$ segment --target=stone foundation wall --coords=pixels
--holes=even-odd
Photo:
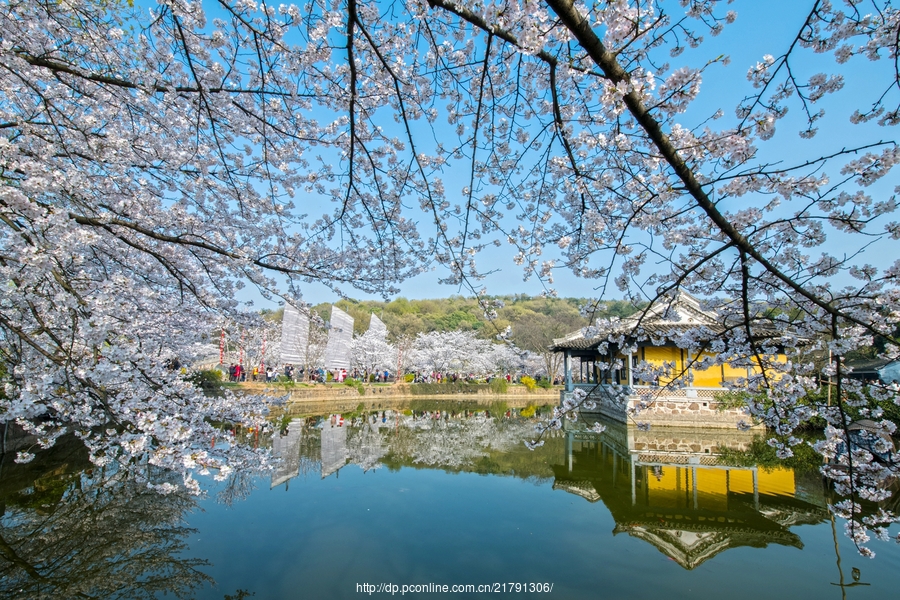
[[[714,399],[715,390],[702,389],[675,390],[673,394],[657,395],[659,388],[632,388],[637,392],[631,395],[626,405],[611,402],[603,392],[598,390],[589,391],[588,398],[597,402],[598,407],[590,411],[581,411],[590,414],[598,414],[611,419],[621,421],[632,419],[637,422],[644,422],[654,426],[672,426],[737,429],[738,423],[742,421],[749,423],[750,419],[745,410],[736,408],[720,409],[720,403]],[[632,417],[634,410],[642,402],[650,403],[648,407],[640,410],[638,414]],[[570,392],[561,391],[561,403]]]
[[[677,427],[660,427],[646,431],[628,429],[631,439],[629,443],[630,449],[639,452],[651,452],[706,454],[715,455],[722,447],[738,451],[746,451],[756,435],[750,432],[736,430],[732,432],[726,431],[718,431],[712,434],[707,430]]]
[[[719,403],[712,400],[699,398],[693,399],[673,398],[663,396],[651,401],[650,406],[641,410],[635,419],[642,422],[648,422],[652,425],[689,425],[699,427],[736,428],[740,421],[750,422],[750,418],[743,409],[719,409]],[[630,399],[628,404],[631,409],[642,401],[637,399]]]

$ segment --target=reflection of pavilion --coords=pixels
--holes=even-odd
[[[567,430],[565,464],[553,466],[556,478],[554,488],[577,494],[592,502],[602,500],[616,521],[615,533],[625,532],[650,543],[687,569],[692,569],[726,549],[740,546],[763,547],[771,543],[802,547],[799,537],[788,529],[793,525],[819,522],[827,518],[822,492],[807,494],[791,469],[777,468],[772,470],[718,464],[716,453],[720,445],[741,451],[754,439],[751,433],[662,427],[645,432],[621,423],[607,423],[607,431],[600,435]]]
[[[303,435],[303,423],[299,421],[293,421],[288,424],[286,435],[274,434],[272,441],[272,453],[280,458],[280,463],[276,466],[271,479],[270,489],[287,482],[299,475],[300,459],[300,445]]]

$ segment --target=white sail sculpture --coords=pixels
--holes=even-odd
[[[306,356],[309,334],[309,319],[307,315],[300,312],[290,304],[286,304],[282,325],[281,352],[281,364],[291,364],[302,367],[306,364]]]
[[[388,331],[385,324],[373,313],[371,316],[370,325],[368,331],[373,334],[377,334],[380,339],[386,339]]]
[[[324,361],[326,370],[349,369],[351,364],[351,349],[354,319],[336,306],[332,306],[332,312]]]

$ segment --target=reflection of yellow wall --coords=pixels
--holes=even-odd
[[[727,475],[725,469],[702,469],[698,468],[696,471],[697,477],[697,486],[699,491],[714,494],[719,494],[724,495],[727,491]]]
[[[649,491],[649,501],[651,506],[666,507],[678,507],[685,504],[685,493],[684,470],[674,467],[663,467],[659,480],[650,467],[647,470],[647,483]]]
[[[667,466],[662,468],[662,472],[659,479],[653,473],[652,468],[648,468],[648,484],[651,491],[664,491],[669,490],[684,489],[684,482],[679,480],[679,473],[683,479],[683,470],[675,467],[671,467]]]
[[[707,509],[716,510],[716,509],[723,510],[727,509],[727,487],[726,483],[727,477],[726,471],[721,469],[698,469],[696,471],[698,492],[702,495],[702,506]]]
[[[739,493],[753,493],[753,484],[752,473],[749,471],[736,471],[730,474],[729,488],[733,491]]]
[[[758,469],[758,489],[760,494],[779,495],[793,495],[796,489],[793,470],[784,468],[775,468],[770,470]],[[753,493],[752,473],[748,471],[731,471],[729,485],[730,491],[741,493]]]
[[[697,491],[702,498],[701,505],[707,509],[725,509],[727,505],[727,492],[753,494],[753,475],[750,470],[728,469],[717,469],[696,467]],[[648,466],[646,477],[651,506],[681,506],[692,496],[691,467],[664,466],[659,480]],[[760,494],[793,496],[795,492],[794,472],[790,469],[776,468],[768,471],[761,468],[758,472],[758,489]]]
[[[660,480],[653,474],[652,469],[648,469],[647,474],[650,502],[653,506],[669,506],[673,507],[686,506],[692,502],[693,493],[692,472],[691,467],[683,467],[667,466],[662,468],[662,474]],[[727,509],[726,482],[726,471],[721,469],[715,469],[697,468],[695,472],[697,479],[696,484],[699,504],[705,509],[714,510],[723,510]]]

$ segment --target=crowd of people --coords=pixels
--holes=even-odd
[[[240,364],[233,363],[226,369],[229,382],[263,382],[267,383],[277,381],[310,382],[324,383],[332,381],[342,383],[349,378],[357,380],[378,383],[387,383],[395,381],[393,375],[387,370],[370,373],[366,371],[341,369],[327,371],[323,368],[313,369],[308,372],[303,368],[297,368],[288,363],[277,369],[272,367],[258,366],[249,369]],[[458,373],[430,372],[416,372],[407,374],[410,383],[454,383],[459,382],[474,383],[480,380],[474,373],[462,374]],[[496,378],[503,378],[509,383],[519,383],[522,375],[507,374],[500,376],[490,376],[486,378],[487,383]],[[561,378],[557,377],[552,380],[553,385],[561,383]],[[538,375],[535,380],[540,381],[542,376]]]
[[[273,382],[282,377],[281,381],[310,382],[316,382],[323,383],[327,381],[342,383],[349,378],[380,383],[385,383],[393,380],[391,374],[388,370],[378,371],[374,373],[362,372],[356,369],[349,373],[347,369],[336,369],[332,371],[327,371],[321,368],[310,370],[308,374],[305,369],[295,367],[291,364],[285,364],[279,370],[272,367],[257,366],[249,369],[240,364],[231,363],[227,369],[227,377],[230,382]]]
[[[248,381],[257,382],[267,382],[274,381],[276,376],[274,369],[270,367],[258,366],[248,370],[241,364],[231,364],[227,369],[228,377],[230,382],[244,382]]]

